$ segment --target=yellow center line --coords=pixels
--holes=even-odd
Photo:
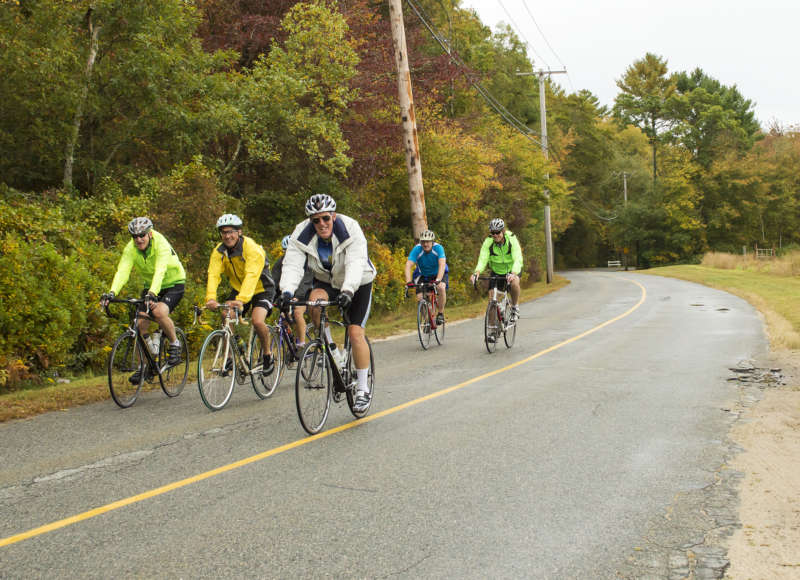
[[[504,367],[477,376],[455,385],[362,418],[325,431],[263,452],[214,469],[135,495],[11,536],[0,539],[0,548],[47,533],[162,494],[205,480],[285,452],[377,419],[390,415],[419,404],[442,396],[488,378],[515,368],[585,337],[627,316],[640,307],[646,298],[646,290],[642,284],[627,278],[622,278],[640,287],[642,293],[638,302],[625,312],[577,335]]]

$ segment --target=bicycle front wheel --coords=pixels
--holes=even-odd
[[[142,353],[143,344],[132,332],[125,332],[116,339],[108,361],[108,377],[110,394],[117,405],[122,408],[128,408],[135,402],[143,384],[147,362]]]
[[[439,345],[443,344],[445,333],[445,323],[443,320],[442,324],[436,326],[434,330],[435,337]]]
[[[282,354],[277,330],[273,327],[269,327],[270,339],[270,347],[273,363],[273,369],[269,374],[264,371],[262,360],[263,358],[263,348],[260,340],[257,335],[253,338],[250,351],[251,371],[251,378],[254,390],[257,396],[263,400],[273,394],[279,382],[283,372]]]
[[[495,302],[491,302],[487,307],[485,316],[484,333],[486,347],[489,353],[495,352],[497,344],[498,334],[498,323],[497,306]]]
[[[332,378],[330,365],[321,342],[317,340],[309,343],[301,353],[297,368],[295,389],[296,395],[296,405],[299,419],[304,430],[310,434],[316,434],[323,428],[329,412],[332,394]]]
[[[198,386],[203,403],[212,411],[220,410],[227,404],[231,397],[233,391],[236,372],[236,367],[228,333],[222,330],[217,330],[208,335],[201,348],[198,361]]]
[[[168,366],[168,353],[167,349],[170,343],[168,338],[162,333],[157,359],[157,365],[160,371],[161,388],[166,395],[170,397],[176,397],[181,393],[185,386],[188,374],[189,364],[188,348],[185,335],[181,328],[175,327],[176,336],[181,346],[180,352],[181,362],[173,366]]]
[[[503,332],[505,345],[510,349],[513,345],[515,340],[517,321],[510,323],[512,315],[512,308],[511,304],[507,302],[505,306],[504,315],[504,328]]]
[[[431,328],[429,312],[429,305],[425,300],[421,300],[418,305],[417,317],[418,325],[418,334],[421,346],[425,350],[427,350],[429,346],[431,337]]]
[[[363,410],[358,412],[354,410],[355,398],[357,388],[353,385],[350,385],[346,392],[347,402],[351,412],[356,418],[363,418],[369,411],[371,404],[374,399],[374,361],[373,352],[369,341],[365,336],[369,350],[369,364],[367,380],[367,384],[370,395],[370,404]],[[355,368],[355,364],[351,351],[347,356],[349,363],[349,376],[352,381],[356,381],[357,374]],[[348,344],[348,350],[352,351],[352,345]]]

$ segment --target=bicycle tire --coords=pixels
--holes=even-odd
[[[428,303],[424,299],[419,301],[417,314],[418,332],[419,340],[423,350],[427,350],[430,344],[431,334],[431,329]]]
[[[368,406],[361,412],[354,411],[355,397],[355,387],[346,389],[346,395],[348,406],[352,414],[357,418],[361,418],[368,414],[374,399],[374,360],[373,351],[369,340],[365,337],[369,349],[370,359],[367,382],[370,394],[370,401]],[[349,362],[349,375],[354,381],[357,375],[354,361],[352,355],[352,346],[348,342],[348,348],[347,359]]]
[[[188,347],[185,335],[182,329],[175,327],[176,336],[180,343],[181,347],[181,362],[177,365],[171,367],[167,367],[169,339],[162,332],[156,364],[160,370],[159,374],[162,391],[169,397],[176,397],[181,394],[185,386],[188,374],[189,364],[189,358]]]
[[[434,335],[438,344],[440,345],[443,344],[445,335],[445,321],[441,324],[436,326],[434,330]]]
[[[332,396],[332,373],[328,359],[321,341],[316,340],[311,342],[303,349],[298,362],[295,385],[296,405],[299,420],[304,430],[311,435],[318,433],[324,426],[329,413]]]
[[[486,348],[490,354],[495,352],[497,344],[498,333],[497,330],[497,306],[495,302],[490,302],[486,309],[484,329],[484,336]]]
[[[232,345],[228,344],[229,336],[224,330],[216,330],[207,336],[201,348],[198,360],[198,387],[203,403],[212,411],[220,410],[226,406],[232,396],[237,370]]]
[[[257,396],[261,399],[267,398],[273,394],[280,380],[282,372],[282,357],[279,339],[275,327],[269,327],[270,339],[270,349],[273,360],[274,367],[272,373],[265,375],[261,369],[261,361],[263,353],[263,349],[260,339],[254,335],[251,345],[249,356],[251,363],[250,375],[253,388]]]
[[[517,321],[514,321],[510,328],[507,326],[509,320],[511,320],[512,307],[510,303],[506,302],[504,313],[504,331],[503,329],[504,341],[507,348],[511,348],[513,345],[515,340]]]
[[[129,408],[136,400],[144,382],[144,370],[147,362],[142,353],[143,344],[133,332],[126,331],[117,338],[112,348],[108,361],[108,377],[110,394],[115,403],[122,408]],[[131,383],[129,379],[132,373],[137,371],[141,372],[137,383]]]

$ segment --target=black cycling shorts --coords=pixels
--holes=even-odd
[[[185,291],[185,284],[177,284],[168,288],[162,288],[158,295],[158,301],[165,303],[168,307],[170,314],[181,300]],[[141,298],[145,298],[149,291],[146,287],[142,292]]]
[[[504,276],[501,278],[493,278],[489,280],[488,290],[490,290],[496,287],[499,291],[507,291],[508,284],[505,275],[501,275],[492,273],[493,276]]]
[[[434,276],[420,276],[414,281],[417,283],[422,283],[431,282],[435,281],[436,277]],[[442,280],[445,284],[445,290],[449,290],[449,272],[445,272]],[[417,288],[415,293],[419,294],[422,292],[422,288]]]
[[[359,287],[353,296],[351,305],[347,312],[350,324],[365,327],[368,319],[371,307],[372,285],[372,281]],[[313,284],[313,289],[321,289],[326,291],[329,301],[335,301],[340,293],[340,290],[333,288],[329,283],[314,279]]]
[[[266,292],[261,292],[254,295],[249,302],[245,303],[242,314],[246,314],[250,309],[252,307],[261,307],[267,310],[267,315],[269,316],[271,309],[271,303],[268,297],[268,293]],[[225,301],[236,300],[239,292],[234,290],[226,297]]]

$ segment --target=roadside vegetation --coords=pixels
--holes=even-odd
[[[764,315],[770,342],[773,349],[784,350],[800,350],[800,250],[786,252],[783,256],[766,259],[758,259],[754,257],[715,252],[706,253],[699,265],[684,265],[656,268],[646,273],[673,277],[698,283],[732,293],[745,299]]]

